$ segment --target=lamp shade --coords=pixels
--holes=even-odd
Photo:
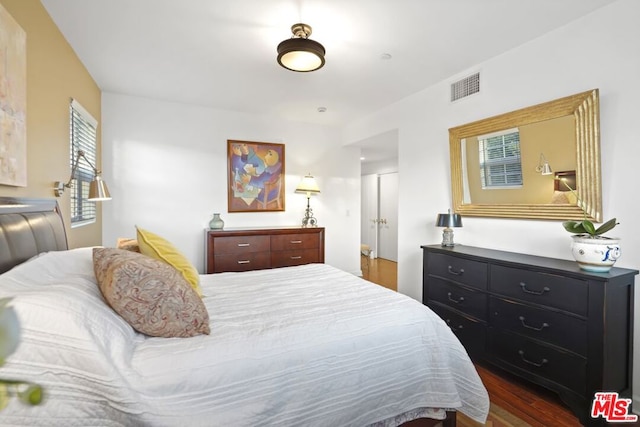
[[[308,173],[302,180],[297,187],[295,191],[297,193],[304,193],[309,196],[312,194],[317,194],[321,192],[313,176]]]
[[[540,171],[541,175],[551,175],[553,172],[548,162],[545,162],[542,166]]]
[[[541,153],[539,163],[535,170],[540,173],[542,174],[540,175],[549,175],[553,174],[553,172],[548,162],[543,153]]]
[[[105,182],[101,179],[100,175],[96,175],[93,181],[90,182],[89,193],[87,200],[92,201],[102,201],[111,200],[111,197],[109,191]]]
[[[278,45],[277,50],[278,54],[277,61],[281,66],[292,71],[301,72],[308,72],[316,70],[325,65],[325,49],[321,44],[313,40],[307,39],[311,32],[311,26],[301,23],[293,25],[291,29],[293,33],[294,37],[283,41]]]
[[[460,214],[453,214],[449,211],[448,213],[442,213],[438,215],[436,222],[436,227],[445,227],[449,228],[454,227],[462,227],[462,218]]]

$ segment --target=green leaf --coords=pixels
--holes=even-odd
[[[24,390],[20,391],[18,395],[21,401],[30,405],[37,405],[42,402],[43,392],[41,386],[35,384],[31,384]]]
[[[587,220],[583,220],[581,223],[583,227],[588,234],[592,236],[596,235],[596,231],[595,227],[591,221]]]
[[[597,228],[594,225],[590,220],[576,221],[566,221],[562,223],[562,224],[566,231],[576,234],[588,234],[591,236],[596,236],[601,235],[609,231],[619,224],[616,218],[612,218],[606,222],[601,225]]]
[[[603,234],[612,229],[617,225],[620,224],[616,222],[616,218],[612,218],[612,219],[608,221],[603,224],[596,230],[595,231],[595,235],[599,235]]]
[[[0,411],[5,408],[8,404],[9,402],[9,393],[8,386],[2,382],[0,380]]]
[[[579,234],[586,233],[586,231],[583,226],[581,222],[575,221],[566,221],[562,223],[562,224],[565,229],[566,230],[571,233]]]

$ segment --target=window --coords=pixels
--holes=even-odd
[[[481,136],[478,137],[479,146],[480,172],[482,185],[482,189],[493,188],[516,187],[523,185],[522,174],[520,145],[519,132],[518,128],[508,130]]]
[[[97,139],[97,122],[76,100],[72,100],[70,106],[70,164],[72,171],[78,155],[78,151],[82,150],[87,158],[92,164],[96,165]],[[71,225],[75,226],[95,222],[96,216],[96,203],[87,200],[90,183],[94,177],[94,170],[82,157],[78,162],[77,167],[72,177],[70,193],[71,203]]]

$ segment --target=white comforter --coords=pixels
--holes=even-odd
[[[95,283],[90,248],[44,254],[0,276],[0,297],[11,296],[22,325],[21,345],[0,370],[0,377],[35,381],[43,385],[47,396],[43,405],[31,408],[13,400],[0,414],[0,425],[87,426],[91,425],[164,426],[364,426],[387,419],[391,425],[395,416],[419,408],[454,408],[483,423],[489,407],[487,394],[463,347],[440,318],[418,302],[323,264],[241,273],[227,273],[201,276],[205,304],[210,314],[211,335],[188,338],[150,338],[136,332],[106,305]]]

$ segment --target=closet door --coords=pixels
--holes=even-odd
[[[390,173],[388,174],[383,174],[379,176],[379,214],[378,231],[379,235],[378,252],[378,257],[397,262],[398,254],[398,173]]]
[[[361,244],[367,244],[377,256],[377,242],[378,198],[378,174],[372,174],[361,176]]]

